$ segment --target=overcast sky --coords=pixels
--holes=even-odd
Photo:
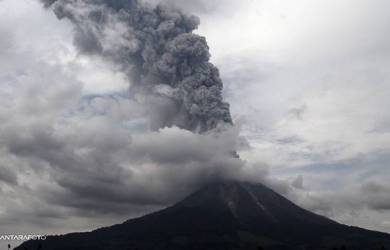
[[[390,37],[388,33],[390,1],[384,0],[240,0],[189,1],[165,0],[201,17],[201,24],[196,33],[206,37],[210,47],[213,63],[219,67],[224,83],[224,96],[230,104],[236,127],[217,139],[195,134],[176,128],[168,128],[153,132],[146,131],[143,107],[128,98],[128,82],[125,75],[103,60],[79,54],[73,44],[73,27],[69,22],[58,20],[50,10],[44,10],[37,0],[0,0],[0,233],[59,233],[88,230],[118,222],[165,206],[184,196],[206,179],[221,175],[226,177],[251,175],[253,179],[264,182],[305,208],[343,223],[390,232],[390,97]],[[241,160],[227,159],[225,153],[239,150]]]

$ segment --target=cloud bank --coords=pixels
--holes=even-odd
[[[209,61],[208,47],[203,37],[191,33],[198,23],[196,18],[162,7],[137,6],[134,13],[118,12],[116,8],[127,6],[117,1],[88,3],[71,1],[45,2],[47,7],[53,4],[57,16],[69,18],[72,24],[59,21],[35,1],[14,2],[7,1],[0,3],[16,11],[14,16],[3,16],[9,23],[13,18],[20,23],[18,30],[8,26],[1,26],[1,50],[3,67],[0,73],[1,85],[1,102],[0,195],[3,201],[0,211],[1,233],[57,233],[84,230],[113,223],[169,205],[206,183],[217,179],[246,178],[245,162],[234,155],[244,144],[237,127],[232,126],[228,104],[222,101],[222,84],[217,70]],[[23,38],[29,28],[26,20],[30,11],[37,13],[38,25],[45,24],[48,30],[60,30],[47,35],[46,30],[38,30],[30,43]],[[153,24],[144,21],[131,23],[135,15],[144,20],[147,16]],[[100,15],[103,23],[97,23],[96,18]],[[157,36],[161,41],[154,41]]]

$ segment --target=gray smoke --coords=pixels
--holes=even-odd
[[[66,18],[74,24],[76,33],[73,41],[81,53],[100,56],[112,62],[129,77],[131,84],[130,91],[133,96],[147,105],[151,105],[152,129],[175,126],[195,132],[203,132],[215,129],[232,123],[228,102],[224,102],[222,96],[222,82],[217,68],[209,62],[210,57],[209,48],[204,37],[192,33],[199,24],[199,18],[186,14],[181,11],[165,5],[152,6],[137,0],[41,0],[46,7],[52,7],[58,19]]]

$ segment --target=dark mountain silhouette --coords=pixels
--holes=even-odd
[[[62,236],[52,236],[42,243],[42,249],[57,250],[124,250],[136,249],[140,250],[211,249],[217,250],[240,249],[331,249],[373,249],[390,248],[390,235],[340,224],[331,220],[302,209],[274,191],[260,184],[254,184],[239,182],[226,182],[222,183],[211,184],[194,193],[182,201],[166,209],[136,219],[132,219],[120,224],[86,233],[74,233]],[[30,241],[22,244],[17,250],[28,249],[37,249],[38,242]]]

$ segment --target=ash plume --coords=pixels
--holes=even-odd
[[[99,56],[114,63],[121,71],[125,72],[131,82],[130,93],[147,105],[151,105],[151,129],[175,126],[195,132],[203,133],[232,123],[228,102],[223,102],[222,91],[223,85],[217,68],[209,61],[210,57],[209,48],[204,37],[191,33],[199,26],[199,18],[186,14],[181,11],[165,5],[152,6],[137,0],[41,0],[45,6],[52,8],[59,19],[67,18],[74,25],[75,31],[74,44],[81,53]]]

